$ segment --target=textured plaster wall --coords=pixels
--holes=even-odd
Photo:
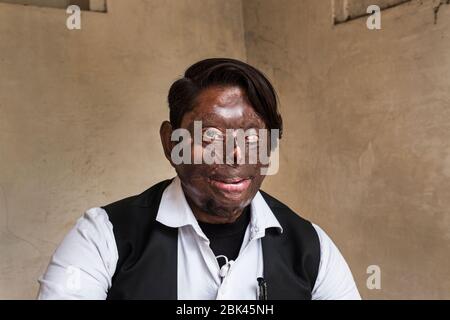
[[[44,270],[55,247],[84,210],[140,192],[155,182],[174,175],[162,154],[158,135],[159,123],[167,117],[166,95],[169,85],[193,62],[205,57],[224,56],[246,59],[267,73],[278,89],[286,126],[281,148],[280,174],[266,180],[264,188],[284,201],[301,214],[322,226],[336,242],[351,266],[361,292],[365,298],[450,298],[450,214],[450,84],[450,7],[444,1],[418,0],[384,11],[381,31],[367,31],[364,18],[333,26],[331,0],[169,0],[108,0],[108,13],[82,12],[82,30],[70,31],[65,28],[65,10],[0,4],[0,298],[35,298],[38,277]],[[373,264],[381,266],[383,289],[370,291],[366,287],[366,267]]]

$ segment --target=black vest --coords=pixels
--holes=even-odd
[[[178,229],[168,227],[158,222],[156,218],[163,192],[172,180],[166,180],[155,185],[141,194],[118,201],[103,207],[107,213],[112,224],[119,257],[115,273],[112,279],[112,286],[107,294],[107,299],[160,299],[177,300],[177,249]],[[283,228],[283,233],[279,233],[277,228],[266,229],[266,236],[262,239],[263,259],[264,263],[263,268],[264,278],[267,283],[268,299],[276,300],[285,299],[311,299],[311,294],[317,277],[320,259],[320,244],[318,236],[311,223],[300,217],[286,206],[261,190],[262,195]]]

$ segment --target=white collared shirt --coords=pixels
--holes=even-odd
[[[274,227],[284,231],[259,191],[251,202],[251,216],[238,257],[235,261],[228,261],[221,269],[214,254],[209,245],[209,240],[201,229],[183,193],[179,179],[175,178],[163,193],[156,220],[169,227],[178,228],[178,266],[177,270],[178,300],[197,299],[208,300],[219,299],[242,300],[255,300],[257,296],[257,278],[263,275],[262,240],[267,228]],[[112,226],[104,209],[96,207],[88,210],[77,222],[74,228],[69,232],[52,257],[46,272],[39,280],[40,284],[39,299],[105,299],[110,288],[118,259],[118,254]],[[334,244],[321,228],[313,224],[320,241],[321,255],[318,274],[312,295],[312,299],[361,299],[348,265]]]

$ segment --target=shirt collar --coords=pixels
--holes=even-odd
[[[181,186],[181,182],[179,178],[175,177],[172,182],[164,191],[161,200],[156,219],[159,222],[169,227],[176,228],[184,227],[188,225],[192,226],[198,235],[208,240],[201,229],[189,205],[188,204]],[[282,233],[283,229],[268,205],[260,193],[258,191],[251,203],[251,211],[250,228],[252,238],[264,237],[266,228],[277,228]]]

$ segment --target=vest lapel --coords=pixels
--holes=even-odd
[[[266,236],[262,238],[263,260],[263,268],[264,278],[267,284],[267,296],[269,300],[311,300],[310,288],[300,281],[297,275],[293,272],[292,267],[296,262],[293,256],[289,254],[290,246],[286,234],[280,234],[278,230],[271,228],[266,230]]]
[[[177,279],[178,229],[168,227],[155,220],[158,212],[163,192],[173,180],[167,180],[159,184],[155,192],[150,192],[144,197],[138,200],[137,203],[139,206],[139,200],[144,200],[140,207],[150,213],[154,224],[143,255],[143,260],[148,262],[145,265],[146,272],[148,272],[147,281],[146,299],[154,299],[177,300]]]
[[[113,280],[113,284],[108,293],[108,299],[126,299],[177,300],[177,275],[178,229],[168,227],[156,221],[162,194],[171,181],[167,180],[159,183],[130,201],[126,199],[104,207],[113,225],[119,255],[119,259]]]

